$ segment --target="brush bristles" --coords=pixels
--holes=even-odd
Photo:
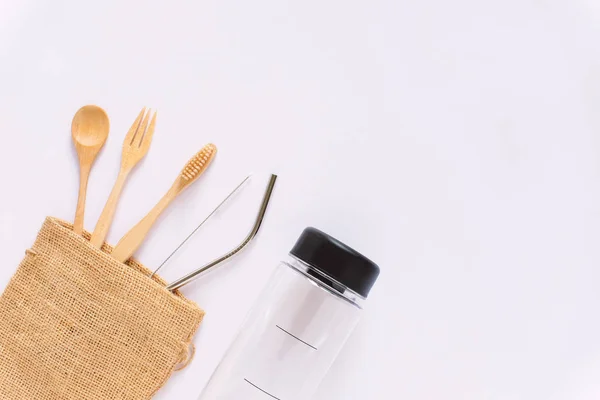
[[[190,160],[182,171],[181,173],[181,177],[184,181],[188,182],[196,179],[199,175],[203,173],[210,163],[215,154],[217,150],[216,146],[212,144],[207,145]]]

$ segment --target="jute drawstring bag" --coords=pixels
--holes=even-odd
[[[203,310],[179,294],[166,290],[164,282],[157,277],[150,279],[150,270],[136,262],[121,263],[110,257],[111,247],[106,244],[101,251],[89,244],[89,232],[82,237],[72,232],[70,224],[54,218],[47,218],[38,234],[33,246],[28,250],[0,299],[0,399],[13,400],[126,400],[149,399],[160,389],[175,370],[190,361],[192,339],[204,316]]]

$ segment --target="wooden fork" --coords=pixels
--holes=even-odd
[[[131,171],[148,152],[154,133],[157,114],[155,112],[149,125],[151,111],[144,107],[136,119],[125,138],[123,146],[120,172],[105,206],[96,226],[91,238],[91,244],[99,248],[103,245],[114,217],[118,201],[127,178]]]

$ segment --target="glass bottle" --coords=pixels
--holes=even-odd
[[[307,400],[313,395],[359,320],[363,305],[380,272],[379,267],[361,254],[330,236],[314,228],[306,228],[287,258],[276,269],[246,318],[237,336],[209,381],[199,400]]]

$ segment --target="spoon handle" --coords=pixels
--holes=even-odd
[[[87,189],[91,167],[90,165],[81,165],[80,170],[80,180],[78,200],[75,217],[73,231],[80,235],[83,233],[85,208]]]

